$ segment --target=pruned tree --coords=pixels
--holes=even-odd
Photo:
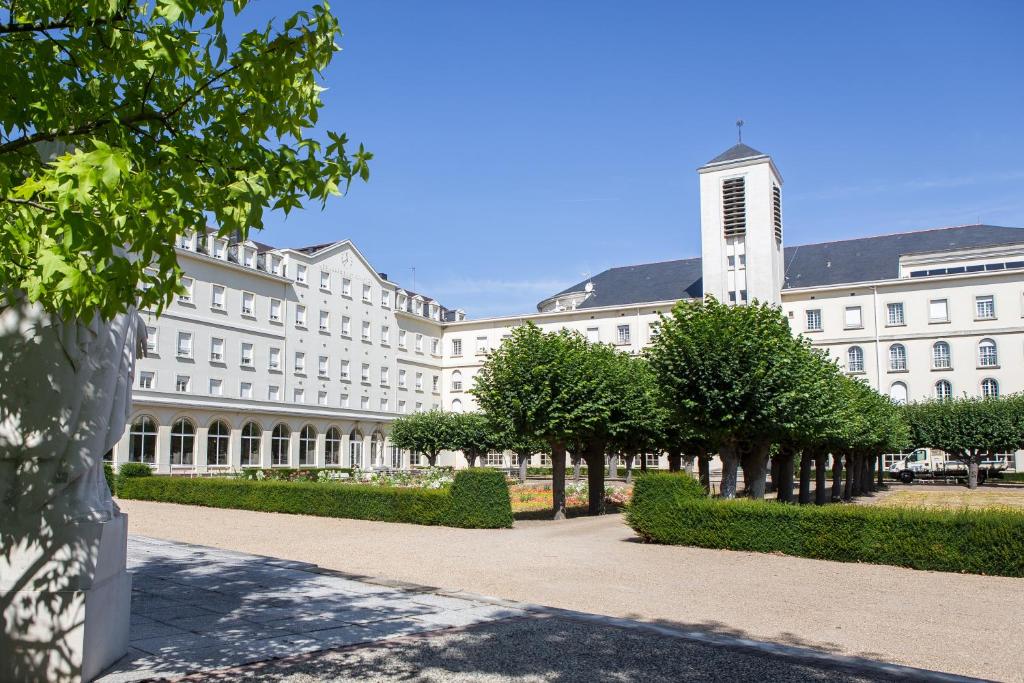
[[[421,411],[397,418],[393,424],[389,438],[394,445],[400,448],[424,454],[428,460],[429,466],[436,467],[438,454],[445,450],[457,450],[456,441],[456,414],[435,409],[428,411]]]
[[[485,457],[489,452],[504,449],[500,434],[483,413],[479,412],[449,414],[451,433],[451,447],[462,452],[470,467],[477,467],[477,461]]]

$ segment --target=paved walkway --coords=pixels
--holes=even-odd
[[[640,620],[670,628],[805,647],[821,651],[993,679],[1024,681],[1024,650],[1021,646],[1020,615],[1024,614],[1024,580],[916,571],[881,566],[846,564],[768,555],[639,544],[618,516],[551,522],[518,523],[516,529],[492,531],[454,529],[200,508],[124,500],[131,532],[308,562],[357,575],[379,576],[456,591],[464,591],[572,610]]]

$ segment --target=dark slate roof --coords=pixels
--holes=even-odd
[[[755,157],[766,156],[765,154],[754,149],[743,143],[738,143],[719,155],[709,161],[706,165],[728,162],[743,159]]]
[[[789,247],[785,248],[786,288],[823,286],[899,278],[900,255],[1024,243],[1024,228],[983,225],[970,225]],[[677,260],[613,268],[600,273],[589,280],[594,286],[594,293],[580,304],[579,309],[701,297],[703,293],[701,258]],[[575,292],[582,292],[588,281],[584,280],[556,294],[552,298]]]

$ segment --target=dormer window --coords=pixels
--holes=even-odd
[[[724,237],[744,237],[746,226],[745,189],[745,181],[743,177],[723,179],[722,190],[723,222]]]
[[[222,260],[226,258],[226,252],[227,244],[225,240],[219,239],[215,239],[213,245],[213,256],[218,259],[222,259]]]
[[[255,250],[248,248],[244,248],[242,254],[243,252],[243,267],[253,268],[255,265]]]

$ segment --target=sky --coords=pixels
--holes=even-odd
[[[326,72],[320,127],[345,133],[375,154],[370,182],[354,184],[348,195],[288,215],[270,214],[259,240],[279,246],[298,246],[348,238],[389,279],[477,317],[533,312],[538,301],[609,267],[697,256],[700,252],[697,168],[736,142],[736,119],[744,119],[743,142],[772,156],[783,177],[785,244],[791,245],[970,223],[1024,226],[1024,2],[801,2],[509,1],[337,0],[330,5],[343,25],[342,49]],[[238,21],[255,26],[307,3],[261,0],[246,9]]]

